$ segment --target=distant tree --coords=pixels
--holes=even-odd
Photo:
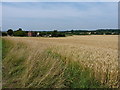
[[[7,36],[7,33],[6,32],[2,32],[2,36]]]
[[[13,34],[13,30],[11,29],[10,28],[7,32],[8,35],[12,36]]]
[[[71,30],[71,33],[75,32],[73,31],[75,30]]]
[[[52,37],[58,37],[57,33],[59,32],[56,30],[54,30],[52,34]]]
[[[55,30],[54,29],[54,33],[57,33],[59,31]]]
[[[26,36],[26,32],[24,30],[23,32],[21,28],[20,28],[16,31],[14,31],[13,35],[16,36]]]
[[[56,30],[54,30],[52,34],[52,37],[65,37],[65,33],[61,32],[59,32]]]
[[[19,28],[18,31],[22,31],[22,28]]]
[[[32,32],[32,36],[35,37],[36,37],[37,33],[38,32]]]
[[[2,36],[2,32],[0,30],[0,36]]]

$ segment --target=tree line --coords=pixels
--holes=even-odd
[[[65,33],[61,32],[57,31],[59,30],[49,31],[23,31],[20,27],[19,29],[14,31],[15,30],[10,29],[6,32],[2,32],[2,36],[14,36],[27,37],[29,32],[31,32],[32,36],[34,37],[38,36],[45,37],[65,37],[66,36]],[[36,34],[40,33],[39,34],[39,35]]]
[[[91,30],[74,30],[60,31],[56,30],[50,31],[26,31],[22,30],[22,28],[17,29],[19,30],[15,30],[15,31],[11,29],[7,30],[7,32],[2,32],[2,36],[14,36],[27,37],[29,32],[31,33],[31,36],[36,37],[36,36],[45,37],[62,37],[74,35],[119,35],[120,33],[120,29],[105,29]]]

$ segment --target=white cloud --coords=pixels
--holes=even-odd
[[[7,17],[11,18],[9,17],[18,18],[59,18],[74,17],[79,17],[83,18],[89,16],[95,17],[98,16],[96,17],[105,16],[110,16],[111,14],[111,10],[114,9],[113,7],[108,4],[105,5],[109,5],[105,7],[107,8],[103,8],[106,6],[104,5],[105,6],[100,6],[94,7],[96,6],[91,6],[89,9],[85,10],[79,10],[75,8],[70,6],[71,5],[61,5],[61,7],[58,7],[54,5],[48,6],[51,8],[45,9],[39,6],[39,8],[33,8],[35,7],[31,8],[33,7],[29,8],[22,8],[22,5],[20,9],[20,7],[13,7],[7,6],[3,6],[3,17]],[[36,6],[35,3],[34,6]],[[55,8],[52,8],[53,7]]]
[[[20,27],[24,27],[24,28],[36,30],[41,28],[43,30],[47,29],[48,30],[59,29],[57,30],[64,29],[71,29],[78,28],[76,29],[83,28],[90,28],[88,29],[95,28],[113,28],[117,27],[117,12],[118,6],[117,8],[117,3],[101,3],[103,4],[84,3],[83,6],[79,7],[78,6],[83,4],[79,3],[76,4],[78,4],[77,8],[75,5],[71,6],[71,4],[63,3],[60,4],[60,5],[44,3],[44,4],[42,7],[42,4],[38,3],[25,3],[27,4],[21,3],[12,3],[12,5],[9,5],[9,3],[5,4],[3,2],[3,14],[4,28],[9,29],[7,28],[12,28],[16,27],[16,28]],[[46,7],[44,8],[43,6],[44,6]]]

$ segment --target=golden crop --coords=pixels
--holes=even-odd
[[[49,62],[45,62],[47,63],[49,68],[50,68],[48,73],[43,77],[41,77],[40,82],[41,82],[46,78],[48,77],[50,73],[58,73],[57,71],[59,68],[60,67],[56,66],[57,60],[56,63],[54,59],[54,62],[51,57],[47,58],[45,56],[43,57],[39,56],[46,50],[49,49],[53,52],[58,54],[64,57],[66,61],[64,62],[68,63],[66,62],[70,60],[73,61],[78,61],[80,65],[84,67],[84,69],[88,69],[89,68],[92,72],[91,71],[91,76],[93,76],[104,85],[104,84],[110,87],[114,88],[119,87],[118,62],[118,36],[116,35],[94,35],[92,36],[88,35],[84,36],[73,36],[58,38],[52,38],[34,37],[5,37],[4,39],[10,40],[10,41],[14,42],[15,45],[20,44],[17,42],[20,42],[25,44],[28,46],[19,51],[19,52],[19,56],[21,56],[23,53],[28,56],[27,61],[25,62],[29,67],[27,72],[31,72],[32,69],[30,68],[38,68],[33,66],[37,66],[35,65],[38,64],[33,62],[39,62],[39,58],[46,59],[46,60],[47,61],[47,59],[51,59],[51,67],[49,67],[49,63]],[[18,53],[18,51],[15,51],[14,50],[15,49],[14,47],[13,51],[11,49],[11,52]],[[31,75],[32,74],[27,75],[26,73],[26,77],[25,75],[24,78],[28,77],[28,79]],[[32,86],[32,82],[31,84],[27,87]],[[57,69],[57,70],[54,70],[53,67]],[[62,78],[60,80],[62,83]],[[26,50],[26,53],[23,51]],[[44,62],[44,60],[40,61],[43,62]],[[44,67],[44,66],[45,65],[41,66]],[[35,82],[35,81],[36,80],[32,81]],[[17,59],[17,56],[16,57]],[[37,81],[37,78],[36,79]]]

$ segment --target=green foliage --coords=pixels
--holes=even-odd
[[[119,35],[120,33],[120,29],[100,29],[96,30],[88,30],[90,31],[86,30],[73,30],[67,31],[69,30],[65,31],[60,31],[56,30],[52,31],[32,31],[32,36],[35,37],[37,36],[37,32],[39,32],[39,36],[44,37],[62,37],[76,35]],[[13,31],[14,30],[10,29],[7,31],[8,35],[13,36],[11,35],[16,36],[27,36],[28,35],[28,31],[23,31],[20,27],[18,30],[13,32]],[[6,33],[4,32],[1,33],[3,34],[1,35],[6,36]]]
[[[55,30],[52,32],[56,33],[59,31]]]
[[[65,79],[66,77],[65,84],[66,86],[70,88],[96,88],[101,87],[99,82],[93,78],[95,77],[90,75],[90,74],[92,71],[88,69],[84,69],[83,66],[82,68],[78,62],[70,62],[68,65],[68,66],[64,74]]]
[[[6,32],[2,32],[2,36],[7,36],[7,33]]]
[[[17,29],[20,31],[22,31],[22,28]]]
[[[19,55],[18,57],[18,55],[23,47],[22,45],[21,47],[21,43],[18,43],[16,48],[18,51],[17,53],[13,53],[15,52],[15,44],[11,41],[4,39],[3,40],[2,45],[3,43],[2,51],[3,49],[2,53],[3,65],[2,64],[3,68],[2,77],[5,79],[3,80],[7,83],[4,85],[3,83],[3,88],[8,87],[12,87],[13,84],[16,83],[16,86],[13,87],[21,87],[22,83],[21,84],[20,79],[22,75],[26,69],[25,68],[24,61],[25,63],[25,57],[26,57],[24,53],[22,54],[24,55]],[[10,54],[11,50],[13,50],[12,54],[11,52]]]
[[[2,59],[6,58],[5,57],[9,52],[13,46],[13,42],[12,44],[9,40],[3,39],[2,40]]]
[[[12,36],[13,34],[13,30],[11,29],[10,28],[7,32],[8,35]]]
[[[54,37],[65,37],[65,33],[61,32],[59,32],[56,30],[53,31],[51,36]]]
[[[26,35],[25,31],[19,30],[15,31],[14,31],[13,35],[16,36],[26,36]]]
[[[75,61],[71,61],[71,60],[67,63],[66,67],[67,66],[64,72],[63,79],[64,77],[64,82],[62,83],[66,86],[64,87],[71,88],[98,88],[103,87],[100,82],[95,79],[94,76],[91,75],[92,71],[90,69],[82,67],[79,62]],[[67,59],[65,57],[60,55],[60,54],[53,52],[50,50],[48,50],[47,53],[52,56],[52,57],[56,59],[61,60],[64,62],[65,60],[63,59]],[[65,64],[65,62],[63,66],[64,68]]]

